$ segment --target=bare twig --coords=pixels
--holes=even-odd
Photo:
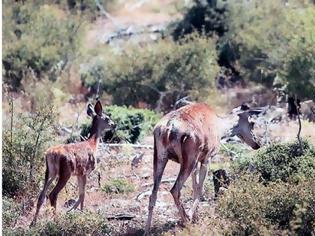
[[[300,152],[303,153],[303,148],[300,135],[301,134],[301,130],[302,126],[301,125],[300,112],[300,108],[301,107],[297,106],[297,112],[298,110],[297,115],[298,119],[299,127],[297,135],[297,137],[299,144],[300,148]]]

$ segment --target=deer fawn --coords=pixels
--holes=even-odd
[[[248,121],[251,111],[240,111],[238,115],[239,119],[235,126],[231,117],[225,118],[218,117],[212,109],[207,104],[194,104],[192,103],[170,113],[164,116],[156,125],[154,129],[154,149],[153,172],[154,186],[149,200],[148,215],[145,231],[145,235],[149,234],[152,218],[153,211],[157,198],[157,194],[164,170],[168,160],[172,160],[180,164],[180,170],[176,182],[170,191],[174,199],[175,204],[178,209],[181,219],[185,223],[193,218],[202,193],[204,181],[207,175],[209,161],[218,151],[220,139],[226,131],[231,130],[231,135],[237,135],[246,143],[254,149],[258,149],[260,147],[256,142],[252,133],[253,123]],[[188,217],[180,200],[180,192],[185,182],[192,173],[193,203]],[[199,180],[197,183],[197,176],[199,173]],[[197,167],[200,162],[200,168]]]
[[[65,186],[71,175],[77,176],[79,189],[79,198],[70,210],[75,209],[80,205],[81,211],[83,208],[86,180],[88,174],[95,169],[96,164],[96,160],[95,156],[100,138],[103,130],[108,129],[112,130],[116,128],[115,123],[106,115],[102,111],[102,105],[98,100],[93,110],[92,104],[89,104],[87,108],[87,113],[92,119],[92,125],[89,138],[85,141],[69,144],[54,146],[48,149],[45,154],[46,160],[46,168],[44,186],[39,196],[35,215],[31,225],[35,225],[39,211],[45,199],[48,188],[57,176],[58,178],[58,182],[49,195],[49,199],[52,206],[56,209],[57,199],[59,193]]]

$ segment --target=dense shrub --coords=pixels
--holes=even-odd
[[[170,109],[170,105],[175,103],[176,99],[187,94],[191,95],[194,99],[205,100],[211,89],[214,89],[215,81],[215,77],[219,69],[216,60],[217,59],[214,40],[194,34],[185,37],[176,43],[168,39],[162,40],[154,44],[148,45],[142,48],[138,47],[132,47],[119,54],[112,52],[108,52],[112,56],[93,62],[93,61],[81,68],[81,78],[85,86],[89,87],[96,90],[100,81],[101,91],[105,91],[113,96],[113,103],[119,105],[136,105],[140,102],[144,102],[148,104],[153,108],[157,107],[159,111]],[[163,103],[164,98],[168,104],[167,108],[161,107]]]
[[[117,129],[115,133],[108,132],[104,134],[103,141],[117,141],[121,140],[130,142],[134,143],[140,140],[151,131],[156,123],[160,117],[160,115],[152,111],[144,109],[139,109],[123,107],[115,106],[107,106],[104,110],[106,114],[110,116],[117,125]],[[81,135],[85,137],[89,135],[88,134],[90,129],[90,123],[81,125],[82,130]]]
[[[7,228],[14,227],[14,226],[16,223],[17,219],[20,215],[21,209],[21,205],[17,203],[14,199],[8,198],[4,196],[2,199],[2,224],[3,228]]]
[[[133,185],[128,181],[124,179],[113,179],[109,181],[102,186],[102,191],[104,191],[106,193],[113,193],[120,194],[127,193],[135,191],[135,186]]]
[[[12,90],[17,90],[21,88],[21,82],[30,78],[36,78],[39,80],[45,78],[55,81],[62,71],[78,52],[77,48],[80,40],[79,36],[81,23],[73,17],[67,17],[63,11],[54,5],[37,4],[33,2],[27,2],[23,3],[18,1],[13,3],[5,2],[6,7],[4,13],[4,32],[3,55],[3,78],[5,83],[10,86]]]
[[[227,23],[229,27],[229,31],[222,40],[222,45],[231,45],[230,55],[237,54],[237,56],[230,59],[233,60],[237,59],[237,69],[243,77],[270,86],[278,86],[285,90],[287,93],[296,94],[303,99],[314,99],[314,93],[315,89],[314,84],[315,76],[314,72],[315,58],[314,40],[315,26],[313,17],[315,13],[314,5],[307,1],[294,0],[289,3],[285,2],[268,0],[264,1],[254,0],[249,2],[245,0],[239,1],[229,1],[227,5]],[[266,15],[270,16],[266,19],[264,16]]]
[[[66,235],[90,235],[94,236],[99,235],[109,235],[110,233],[105,217],[99,214],[86,211],[82,212],[78,212],[65,214],[61,216],[55,217],[52,221],[51,219],[37,223],[35,227],[29,229],[21,228],[12,229],[8,228],[4,229],[4,234],[7,235]]]
[[[315,148],[305,141],[302,144],[302,152],[297,142],[286,144],[276,144],[266,148],[258,152],[258,154],[254,157],[253,164],[264,180],[269,181],[273,181],[280,180],[284,181],[304,179],[315,179]]]
[[[42,176],[42,170],[44,158],[43,153],[49,142],[53,141],[54,137],[52,127],[55,118],[55,114],[52,107],[38,107],[34,113],[28,113],[16,115],[14,108],[13,100],[11,100],[11,105],[10,113],[4,118],[3,135],[3,146],[2,155],[3,171],[2,175],[3,181],[3,195],[12,197],[18,194],[23,194],[27,192],[28,194],[33,195],[32,191],[38,188],[40,180]]]
[[[246,176],[235,182],[225,194],[220,198],[218,209],[222,217],[223,216],[232,222],[229,228],[231,234],[238,235],[261,235],[267,233],[272,234],[280,230],[287,230],[293,234],[304,235],[310,235],[315,232],[315,186],[312,179],[298,183],[297,185],[280,182],[273,182],[266,186],[252,176]],[[286,231],[280,231],[284,233]]]
[[[258,172],[264,181],[274,181],[279,180],[287,182],[290,181],[297,181],[305,179],[310,179],[315,177],[315,148],[306,141],[302,141],[302,151],[298,142],[294,142],[285,144],[274,144],[268,147],[263,148],[254,154],[242,153],[232,163],[232,168],[234,172],[239,174],[242,172],[249,170],[256,174]]]

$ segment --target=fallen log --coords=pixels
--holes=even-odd
[[[108,215],[104,217],[108,220],[130,220],[136,217],[136,215],[128,213],[119,213],[115,215]]]

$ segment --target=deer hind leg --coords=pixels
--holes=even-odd
[[[70,210],[68,210],[68,212],[72,210],[78,209],[77,208],[81,203],[80,208],[82,211],[83,209],[84,200],[85,194],[86,178],[86,175],[82,176],[78,176],[79,195],[79,197],[75,204],[74,205]]]
[[[173,187],[170,191],[174,199],[175,204],[179,211],[180,216],[184,224],[185,223],[189,220],[189,219],[180,200],[180,192],[185,182],[191,173],[196,167],[197,162],[197,158],[195,156],[191,155],[190,154],[191,150],[195,149],[188,143],[186,145],[182,145],[182,161],[179,173],[176,181]]]
[[[38,199],[36,211],[32,222],[31,225],[32,226],[34,226],[36,224],[37,218],[38,215],[41,207],[45,200],[46,194],[49,187],[56,177],[56,172],[55,174],[52,170],[50,173],[48,166],[49,165],[46,165],[45,180],[44,185],[42,191],[41,191]]]
[[[154,149],[154,155],[153,172],[153,176],[154,184],[152,192],[150,197],[148,211],[148,217],[145,230],[145,234],[146,236],[149,232],[152,220],[152,216],[154,207],[157,199],[157,194],[164,170],[167,163],[168,162],[167,155],[158,155],[157,153],[156,146]]]
[[[197,162],[196,167],[192,172],[192,180],[193,196],[193,201],[198,198],[198,187],[197,176],[199,175],[199,171],[198,164]]]
[[[197,185],[195,186],[194,191],[194,197],[193,204],[189,212],[189,215],[192,220],[195,216],[195,213],[199,204],[201,196],[202,196],[203,190],[204,181],[207,175],[208,171],[208,161],[204,161],[206,162],[202,162],[200,166],[199,177],[199,181]]]
[[[65,164],[60,166],[59,177],[58,181],[56,185],[49,195],[50,203],[51,201],[51,206],[55,208],[56,210],[57,198],[59,193],[65,186],[71,176],[71,171],[67,164]]]

